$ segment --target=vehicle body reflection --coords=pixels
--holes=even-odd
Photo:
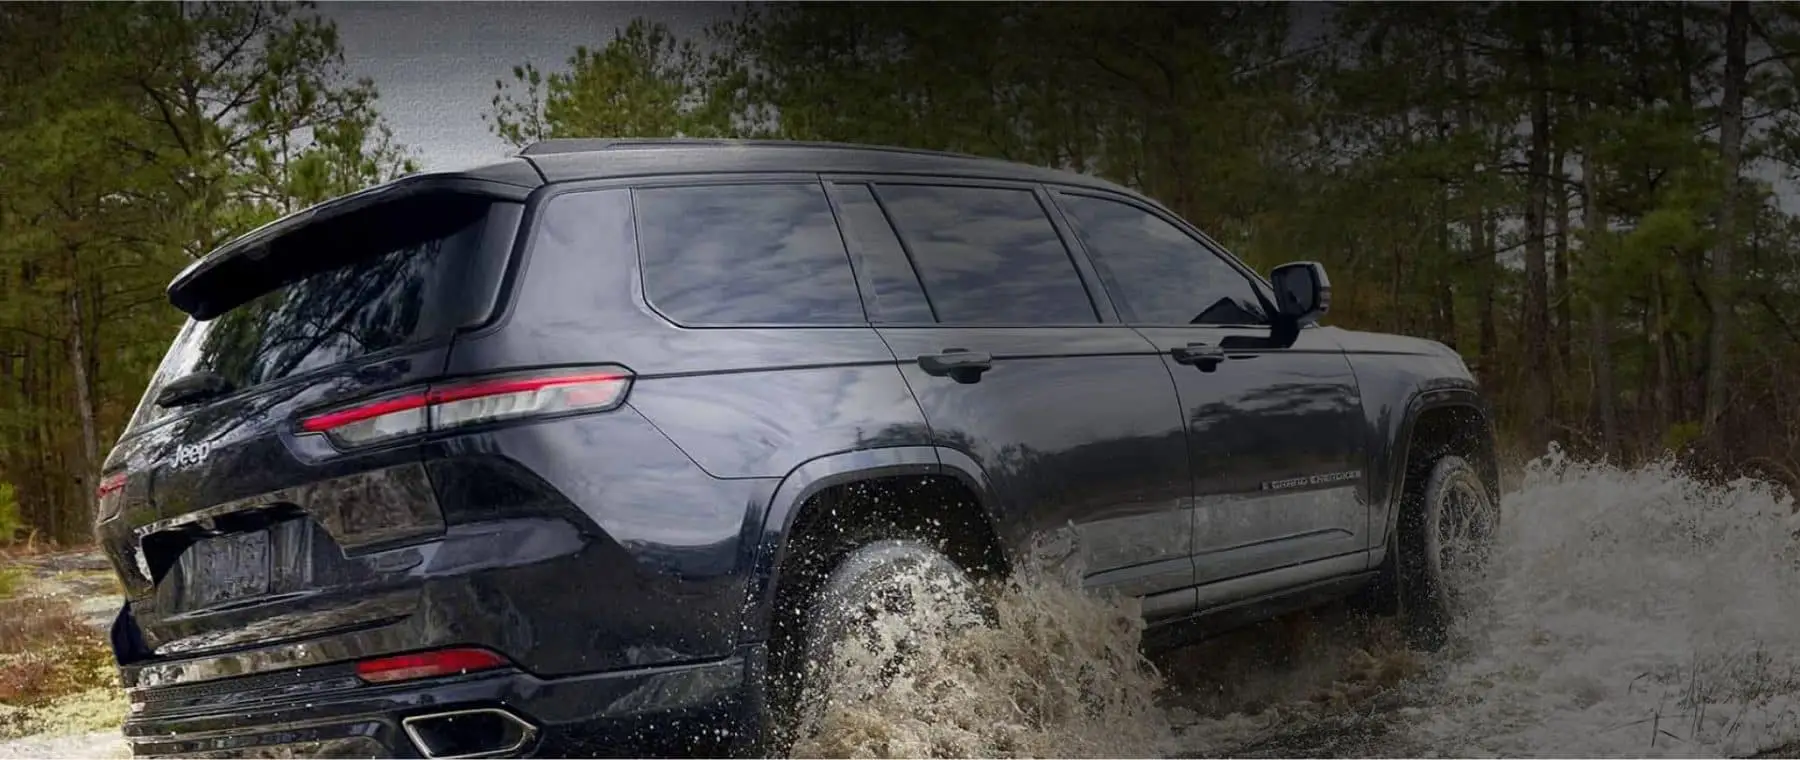
[[[490,167],[409,177],[273,223],[197,263],[170,285],[171,302],[192,314],[106,464],[97,533],[127,593],[111,635],[133,708],[124,733],[139,756],[249,755],[342,750],[411,757],[423,751],[402,723],[446,710],[503,707],[532,729],[518,754],[718,754],[771,751],[782,673],[792,673],[809,594],[837,555],[806,558],[804,548],[844,552],[875,535],[924,535],[972,571],[999,572],[1048,561],[1086,585],[1142,598],[1155,642],[1191,638],[1198,624],[1358,589],[1387,561],[1412,432],[1434,409],[1466,410],[1476,458],[1491,466],[1483,408],[1462,363],[1436,343],[1302,324],[1262,280],[1154,202],[1109,183],[1064,172],[943,154],[848,146],[578,141],[550,141]],[[410,679],[370,676],[399,659]]]

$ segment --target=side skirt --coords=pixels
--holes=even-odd
[[[1350,596],[1378,577],[1372,570],[1322,580],[1264,595],[1232,602],[1209,608],[1190,615],[1151,626],[1143,633],[1143,648],[1150,651],[1161,651],[1195,643],[1285,614],[1316,607]]]

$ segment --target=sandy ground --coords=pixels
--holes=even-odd
[[[30,573],[16,595],[56,598],[70,601],[83,620],[95,629],[96,635],[105,636],[119,602],[110,564],[96,551],[34,556],[12,561],[11,565],[28,569]],[[0,742],[0,758],[122,758],[130,755],[117,730],[34,736]],[[49,712],[54,718],[67,718],[66,724],[92,724],[91,711],[112,709],[118,706],[103,699],[75,698]]]
[[[33,737],[0,743],[0,758],[127,758],[131,755],[117,731],[102,731],[80,734],[59,736]]]
[[[30,570],[29,586],[20,593],[72,600],[84,621],[105,632],[118,608],[119,600],[111,565],[98,550],[44,555],[11,561],[13,566]]]

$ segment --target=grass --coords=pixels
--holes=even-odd
[[[61,599],[18,595],[23,575],[7,567],[12,586],[8,595],[0,599],[0,740],[47,732],[66,733],[116,728],[125,713],[125,702],[109,647],[101,632],[81,621],[74,607]]]
[[[28,577],[28,573],[25,569],[15,566],[0,566],[0,600],[9,600],[17,593]]]

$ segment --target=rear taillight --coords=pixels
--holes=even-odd
[[[336,444],[347,447],[363,446],[418,434],[492,422],[582,412],[596,412],[615,408],[623,401],[633,376],[622,368],[606,367],[484,379],[432,387],[426,390],[378,399],[304,418],[299,425],[303,432],[324,434]]]
[[[336,444],[354,447],[429,431],[426,407],[428,403],[426,393],[420,392],[403,396],[376,401],[303,419],[300,424],[301,430],[308,433],[323,433]]]
[[[127,481],[127,473],[120,472],[108,476],[101,480],[96,490],[97,510],[98,519],[106,519],[118,513],[121,507],[124,497],[124,492]]]
[[[416,653],[360,661],[355,664],[356,675],[367,683],[387,683],[460,674],[504,667],[507,663],[503,657],[488,650],[469,648]]]

